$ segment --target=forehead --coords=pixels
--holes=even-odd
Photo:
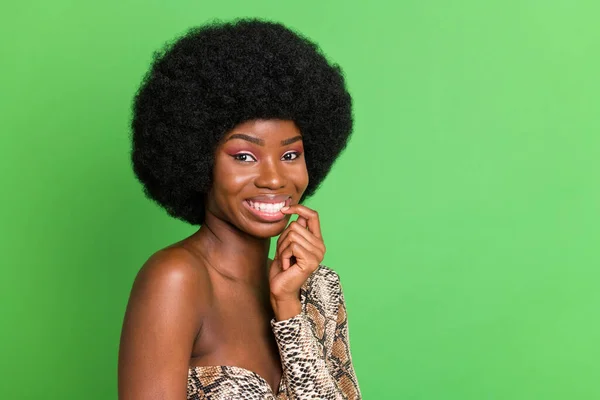
[[[253,136],[262,139],[267,143],[271,141],[278,141],[292,137],[301,136],[301,132],[294,122],[290,120],[270,119],[257,119],[244,122],[238,125],[226,134],[224,138],[226,140],[236,134],[244,134]]]

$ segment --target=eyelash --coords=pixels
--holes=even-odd
[[[251,157],[254,161],[257,161],[255,157],[252,154],[248,153],[239,153],[232,156],[235,160],[244,163],[250,162],[251,161],[241,160],[240,157],[243,156],[247,156]],[[286,157],[288,155],[295,155],[295,157],[291,159],[287,159],[283,161],[293,161],[297,159],[301,154],[300,152],[294,151],[293,151],[285,153],[282,157],[282,158]]]

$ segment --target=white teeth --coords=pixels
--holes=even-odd
[[[263,203],[248,201],[249,205],[253,208],[263,212],[270,213],[278,213],[285,204],[285,202],[277,203]]]

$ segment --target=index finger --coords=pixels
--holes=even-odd
[[[320,224],[319,216],[317,211],[311,209],[305,206],[298,204],[297,204],[281,208],[281,212],[285,214],[297,214],[302,217],[307,221],[309,231],[318,238],[322,239]]]

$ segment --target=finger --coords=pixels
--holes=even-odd
[[[292,266],[292,256],[297,263],[297,259],[294,254],[292,249],[297,243],[292,241],[288,241],[278,249],[279,256],[278,256],[282,266],[282,270],[285,271]]]
[[[308,224],[307,223],[307,219],[301,216],[299,216],[297,220],[298,224],[299,224],[304,228],[306,229]]]
[[[292,256],[296,257],[297,259],[310,261],[304,265],[311,265],[310,260],[315,257],[310,252],[297,242],[293,242],[283,250],[281,254],[281,258],[283,262],[288,263],[284,265],[284,271],[291,266],[289,262]],[[300,269],[306,272],[305,270],[299,262],[296,262],[296,266]],[[316,263],[318,267],[318,263]]]
[[[310,233],[306,227],[306,225],[302,225],[302,222],[294,221],[293,220],[279,236],[277,240],[277,246],[279,247],[280,245],[290,232],[294,230],[295,230],[299,232],[305,231],[307,235],[307,239],[310,236],[315,236],[311,233]],[[304,218],[303,221],[307,221]],[[320,239],[315,239],[318,240]]]
[[[282,271],[286,271],[291,265],[291,260],[288,258],[283,256],[283,250],[285,249],[281,249],[279,252],[279,259],[281,263],[281,265]]]
[[[298,243],[311,253],[313,256],[321,261],[324,255],[324,250],[322,246],[316,245],[302,236],[302,234],[295,231],[291,231],[288,235],[285,240],[281,243],[280,252],[281,254],[284,249],[288,247],[293,243]]]
[[[278,272],[282,269],[280,260],[275,257],[271,263],[269,271],[271,275]]]
[[[269,271],[269,279],[270,279],[282,272],[282,265],[280,261],[281,260],[276,259],[275,258],[271,264]]]
[[[279,236],[277,242],[277,247],[279,247],[281,242],[282,242],[289,233],[290,232],[294,229],[294,225],[298,224],[297,223],[297,221],[292,221],[284,230]]]
[[[295,221],[290,224],[289,229],[284,236],[278,239],[278,246],[280,246],[289,238],[291,233],[294,232],[300,235],[308,241],[312,245],[319,249],[323,252],[325,252],[325,246],[322,239],[319,239],[304,227],[299,224],[299,223]]]
[[[281,212],[285,214],[297,214],[301,217],[305,218],[307,222],[307,226],[309,230],[318,238],[322,238],[320,224],[319,216],[317,212],[305,206],[298,204],[290,206],[281,208]]]
[[[324,252],[305,241],[302,238],[298,237],[296,233],[290,235],[292,238],[296,234],[295,240],[287,241],[283,244],[280,251],[279,260],[286,266],[282,267],[285,270],[293,266],[295,262],[302,270],[311,265],[318,266],[322,261],[324,256]]]
[[[295,222],[295,221],[291,223],[290,223],[286,229],[282,232],[277,240],[276,249],[277,254],[278,252],[278,251],[280,248],[281,244],[285,239],[289,233],[293,230],[293,226]]]
[[[278,248],[278,258],[281,262],[282,270],[285,271],[294,264],[297,260],[293,253],[286,256],[284,255],[284,251],[289,250],[290,246],[291,246],[296,242],[289,240],[282,243]],[[288,252],[285,253],[288,254]]]

